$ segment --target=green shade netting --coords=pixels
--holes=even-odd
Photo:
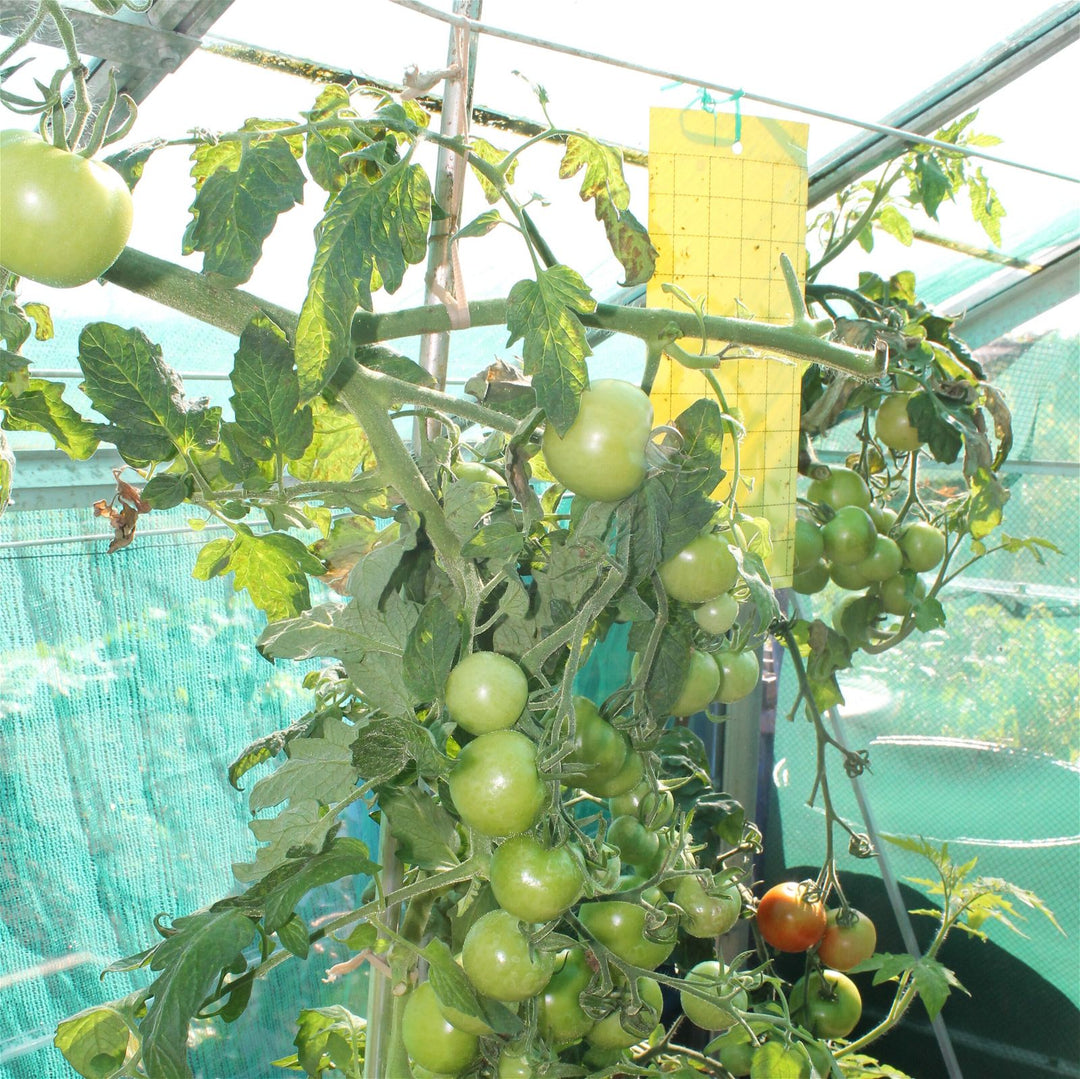
[[[140,951],[158,939],[150,922],[159,911],[171,918],[200,908],[236,889],[229,866],[255,857],[245,796],[229,787],[226,767],[248,743],[297,719],[310,706],[301,664],[271,666],[253,648],[264,617],[226,581],[198,582],[190,574],[202,536],[151,534],[154,529],[183,525],[184,515],[155,513],[144,521],[138,543],[108,556],[106,524],[82,509],[4,515],[1,538],[7,542],[99,533],[98,541],[0,548],[3,650],[0,673],[0,1075],[4,1079],[69,1079],[74,1073],[50,1042],[59,1019],[147,984],[147,972],[97,977],[107,963]],[[340,1003],[363,1015],[367,977],[362,970],[330,985],[321,983],[328,966],[350,954],[342,946],[323,940],[306,963],[286,963],[257,987],[250,1010],[230,1028],[212,1021],[194,1027],[192,1061],[198,1079],[251,1076],[250,1063],[289,1055],[299,1007]],[[366,880],[345,880],[320,892],[302,911],[309,919],[357,907]],[[361,811],[345,827],[374,847],[378,831]]]

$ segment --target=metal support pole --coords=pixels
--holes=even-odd
[[[433,198],[446,213],[446,217],[431,224],[424,304],[444,303],[450,311],[453,326],[455,311],[465,310],[462,296],[463,283],[457,263],[455,245],[451,239],[460,226],[466,164],[464,156],[440,146],[437,160]],[[455,25],[451,29],[447,58],[440,132],[448,138],[461,139],[467,136],[475,68],[476,33]],[[450,336],[449,331],[424,335],[421,341],[419,363],[433,376],[440,389],[446,384]],[[455,0],[452,13],[471,19],[479,19],[483,0]],[[427,432],[431,437],[438,433],[438,421],[428,421]],[[420,433],[419,420],[414,424],[414,446],[418,446]]]

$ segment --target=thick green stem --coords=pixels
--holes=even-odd
[[[579,316],[585,326],[618,332],[652,342],[669,336],[672,326],[686,336],[696,336],[703,326],[707,337],[820,364],[862,379],[874,379],[884,373],[884,362],[871,354],[805,334],[792,327],[710,315],[701,320],[692,312],[598,304],[593,312]],[[127,247],[105,276],[107,280],[238,335],[259,310],[268,313],[291,337],[296,332],[297,314],[239,290],[215,287],[202,275]],[[441,305],[376,314],[360,311],[353,319],[352,340],[356,346],[451,329],[449,312]],[[507,309],[505,298],[469,303],[470,326],[505,325]]]

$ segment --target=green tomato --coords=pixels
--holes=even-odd
[[[440,1013],[434,990],[429,982],[423,982],[410,992],[402,1017],[402,1037],[406,1051],[413,1062],[436,1073],[457,1075],[469,1068],[479,1057],[478,1038],[451,1025]]]
[[[789,999],[793,1019],[817,1038],[846,1038],[858,1024],[862,1011],[861,997],[855,983],[842,972],[826,969],[820,972],[812,971],[794,984]]]
[[[579,919],[590,934],[619,958],[630,964],[649,970],[654,970],[669,957],[675,946],[675,941],[652,941],[644,935],[646,910],[631,902],[605,900],[583,903],[579,909]]]
[[[523,732],[500,730],[481,735],[462,749],[449,775],[448,786],[455,806],[464,823],[485,836],[500,837],[526,831],[536,823],[546,800],[546,787],[536,768],[536,745]]]
[[[688,716],[704,710],[715,698],[720,687],[720,673],[717,664],[709,653],[696,649],[691,649],[689,666],[680,692],[676,699],[670,706],[670,713],[675,716]]]
[[[623,1024],[623,1016],[620,1008],[596,1022],[586,1036],[589,1043],[598,1049],[624,1049],[643,1041],[646,1035],[627,1029]],[[647,1023],[651,1020],[654,1028],[663,1010],[663,995],[659,985],[653,978],[639,977],[636,982],[639,997],[645,1009],[639,1016]],[[626,993],[627,1003],[630,996]]]
[[[513,726],[521,715],[527,703],[528,685],[526,675],[515,661],[506,656],[491,651],[481,651],[468,654],[454,666],[447,679],[444,694],[447,708],[455,722],[471,734],[478,735]]]
[[[650,868],[655,865],[661,848],[659,834],[645,827],[635,816],[625,815],[614,818],[607,829],[607,842],[619,850],[622,864]]]
[[[875,925],[871,919],[854,908],[849,908],[848,913],[853,920],[846,924],[840,922],[841,911],[837,908],[828,912],[825,932],[817,947],[818,956],[826,967],[845,972],[872,956],[875,950],[877,938]]]
[[[564,767],[569,771],[582,773],[584,777],[580,784],[603,782],[616,776],[625,765],[630,749],[629,741],[625,734],[617,730],[602,716],[593,702],[583,697],[575,697],[573,701],[574,717],[574,735],[571,745],[571,753],[563,760]]]
[[[733,1011],[744,1011],[749,1006],[746,992],[740,989],[725,1003],[707,1001],[684,991],[680,991],[680,1000],[683,1011],[692,1023],[706,1030],[724,1031],[738,1021]],[[723,992],[728,973],[723,964],[716,960],[705,960],[694,966],[685,976],[684,982],[709,990],[715,990],[718,995]]]
[[[795,592],[804,595],[813,595],[823,590],[828,584],[830,580],[830,567],[822,558],[804,570],[793,574],[792,587]]]
[[[694,609],[693,616],[696,623],[706,632],[715,636],[726,633],[736,621],[739,609],[738,601],[729,593],[725,593],[706,601]]]
[[[861,568],[866,560],[862,562],[849,564],[835,563],[830,566],[829,573],[830,579],[841,588],[850,591],[859,591],[867,587],[870,582]]]
[[[831,467],[828,477],[812,481],[807,489],[807,498],[813,502],[826,504],[837,510],[849,506],[856,506],[865,510],[871,505],[871,495],[868,487],[861,475],[848,467]]]
[[[497,1075],[495,1079],[533,1079],[536,1073],[527,1057],[505,1051],[499,1055]]]
[[[554,972],[538,1001],[537,1020],[539,1031],[549,1046],[558,1050],[580,1041],[593,1027],[594,1021],[581,1007],[580,996],[591,980],[593,971],[589,965],[584,948],[576,946],[558,954],[556,958]]]
[[[854,566],[868,583],[884,581],[901,571],[904,557],[898,544],[886,535],[879,534],[876,538],[874,549],[868,557]]]
[[[908,411],[908,404],[912,395],[908,394],[896,394],[885,398],[878,410],[875,421],[875,432],[877,437],[884,445],[897,452],[916,452],[922,444],[917,427],[911,420]]]
[[[561,915],[577,902],[583,890],[585,876],[580,850],[571,843],[551,849],[545,848],[532,834],[519,834],[504,840],[496,849],[491,858],[489,877],[495,899],[503,909],[526,922],[537,923],[549,921]]]
[[[126,244],[132,226],[133,206],[130,192],[119,173],[106,164],[55,147],[43,141],[36,133],[22,130],[0,131],[0,249],[3,266],[13,273],[45,285],[62,288],[78,286],[100,277],[115,261]]]
[[[738,579],[738,566],[727,544],[718,534],[709,532],[698,535],[679,552],[658,567],[658,573],[669,597],[682,602],[695,604],[704,602],[729,591]]]
[[[795,526],[794,549],[794,573],[801,573],[815,565],[824,555],[824,543],[819,526],[814,521],[801,517],[797,517]]]
[[[647,468],[645,452],[653,422],[653,409],[648,397],[635,385],[621,380],[605,379],[591,384],[581,395],[578,414],[564,436],[560,436],[549,422],[542,437],[543,456],[551,474],[570,491],[596,501],[615,502],[633,494],[643,483]]]
[[[685,927],[688,935],[699,938],[712,938],[728,932],[738,921],[741,908],[741,895],[736,885],[732,884],[714,895],[706,892],[699,878],[692,876],[679,877],[673,896],[674,901],[686,914]]]
[[[655,787],[646,779],[627,792],[609,799],[609,807],[612,817],[627,815],[635,816],[650,828],[661,828],[670,821],[674,813],[674,801],[671,791],[664,787]]]
[[[608,798],[623,794],[637,786],[644,774],[644,760],[638,751],[630,749],[622,768],[614,775],[605,779],[591,779],[580,784],[581,788],[597,797]]]
[[[946,542],[944,534],[937,528],[925,521],[913,521],[903,527],[899,535],[898,544],[904,560],[905,567],[912,569],[918,573],[931,571],[941,562],[946,550]]]
[[[854,564],[862,561],[872,554],[877,536],[877,531],[868,513],[858,506],[850,505],[839,508],[833,518],[823,526],[822,531],[826,556],[832,564]]]
[[[887,507],[881,506],[876,503],[872,503],[867,512],[869,513],[879,534],[886,535],[890,530],[897,519],[897,512]]]
[[[486,484],[492,486],[506,486],[507,482],[499,473],[487,465],[480,462],[459,459],[451,465],[451,470],[457,479],[462,482]]]
[[[715,698],[718,702],[729,703],[737,701],[749,695],[758,684],[760,672],[759,664],[756,654],[752,651],[735,652],[723,650],[715,653],[713,658],[720,673],[719,686]]]
[[[533,948],[522,931],[522,923],[506,910],[496,909],[480,917],[467,932],[462,948],[461,963],[470,981],[479,992],[493,999],[507,1003],[525,1000],[542,992],[553,974],[554,955]]]
[[[913,598],[908,598],[909,582],[913,576],[910,571],[904,571],[878,585],[877,591],[884,611],[898,617],[906,617],[916,605],[924,599],[926,594],[926,586],[917,576],[913,578],[912,590]]]

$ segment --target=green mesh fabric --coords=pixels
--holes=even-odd
[[[145,972],[97,977],[104,965],[154,943],[153,916],[187,914],[232,891],[231,863],[254,858],[245,797],[227,784],[227,765],[251,740],[288,724],[308,707],[301,664],[270,666],[253,649],[263,618],[227,581],[199,582],[189,576],[202,536],[149,534],[149,530],[183,524],[184,514],[153,514],[145,534],[129,548],[108,556],[105,524],[81,509],[7,514],[0,535],[4,542],[101,533],[100,541],[0,548],[0,588],[4,597],[0,701],[0,1073],[1,1079],[69,1079],[74,1073],[50,1043],[57,1021],[92,1004],[124,995],[147,981]],[[329,986],[321,983],[327,966],[348,954],[333,943],[303,963],[286,963],[257,988],[251,1008],[224,1036],[221,1023],[201,1023],[193,1033],[193,1064],[199,1079],[239,1079],[266,1073],[251,1063],[288,1055],[298,1008],[339,1002],[363,1014],[367,976],[358,973]],[[355,907],[366,880],[348,880],[319,894],[303,913],[310,917]],[[375,847],[375,827],[357,816],[347,826]]]

